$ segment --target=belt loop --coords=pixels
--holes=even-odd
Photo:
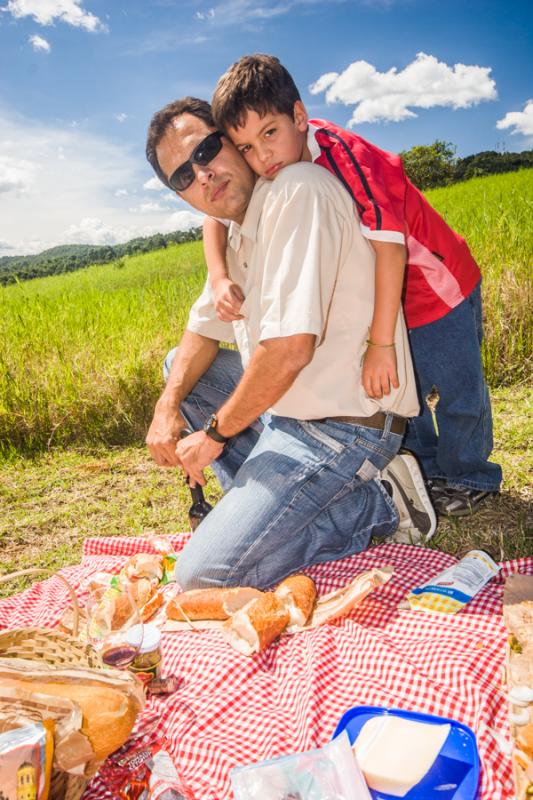
[[[385,422],[383,432],[383,438],[389,434],[390,432],[391,426],[394,419],[394,414],[393,414],[389,412],[385,412]]]

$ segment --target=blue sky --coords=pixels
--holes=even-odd
[[[55,0],[0,0],[0,255],[35,252],[57,244],[76,242],[102,244],[189,226],[199,220],[184,203],[158,187],[144,158],[145,133],[151,114],[169,101],[189,93],[209,100],[218,77],[238,56],[265,51],[277,55],[293,74],[311,116],[323,117],[352,128],[385,149],[396,151],[442,139],[454,143],[460,156],[488,149],[522,150],[533,146],[532,57],[533,3],[495,0],[279,0]]]

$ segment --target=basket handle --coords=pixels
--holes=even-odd
[[[73,618],[73,629],[72,633],[74,637],[77,637],[79,628],[79,605],[75,591],[65,577],[58,573],[46,568],[31,568],[14,572],[6,575],[0,576],[0,584],[9,582],[12,579],[26,575],[39,574],[45,573],[49,576],[54,576],[58,578],[64,583],[68,590],[72,601],[74,615]]]

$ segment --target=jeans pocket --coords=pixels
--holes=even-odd
[[[370,459],[366,458],[365,459],[359,468],[356,472],[356,476],[361,482],[365,483],[370,481],[378,477],[380,470]]]

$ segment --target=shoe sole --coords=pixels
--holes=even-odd
[[[426,542],[430,541],[437,528],[437,517],[432,503],[426,488],[415,456],[407,452],[403,452],[397,455],[406,469],[413,488],[418,495],[423,506],[422,510],[413,505],[399,480],[390,469],[386,469],[386,480],[392,481],[401,498],[408,513],[411,518],[413,525],[417,529],[419,536],[413,536],[413,541],[422,539]]]
[[[430,515],[427,511],[422,511],[416,508],[411,502],[403,487],[396,477],[389,473],[387,477],[389,481],[393,482],[403,501],[408,511],[414,526],[425,537],[430,533],[433,522]]]

